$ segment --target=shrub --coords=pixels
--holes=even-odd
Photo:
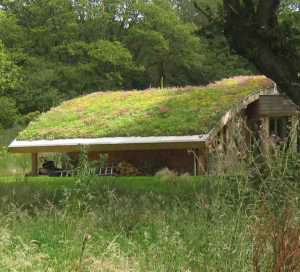
[[[160,178],[160,180],[164,182],[168,182],[172,183],[175,182],[178,176],[177,172],[174,171],[169,169],[170,168],[164,168],[160,170],[156,173],[156,176]]]
[[[1,107],[0,116],[0,128],[1,126],[4,128],[9,128],[13,126],[18,116],[18,111],[14,99],[3,96],[0,96],[0,103]]]
[[[187,181],[185,182],[190,181],[191,175],[188,173],[184,173],[179,176],[179,180],[183,181]]]
[[[32,121],[36,120],[39,116],[41,113],[38,111],[33,111],[35,112],[31,112],[27,114],[26,115],[21,117],[18,122],[21,126],[26,126]]]

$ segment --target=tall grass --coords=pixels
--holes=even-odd
[[[16,154],[12,154],[8,153],[7,148],[0,145],[0,176],[24,176],[26,173],[30,172],[31,164],[31,160],[30,155]]]
[[[259,191],[245,178],[219,178],[205,177],[200,180],[196,179],[186,180],[179,179],[171,183],[155,178],[91,178],[87,190],[73,178],[62,179],[38,178],[21,182],[0,182],[0,248],[0,271],[298,271],[299,243],[299,204],[296,197],[300,191],[298,185],[283,187],[285,199],[277,202],[272,198],[267,197],[263,190]],[[270,184],[269,193],[277,187]]]
[[[0,252],[0,267],[5,271],[12,271],[17,267],[26,271],[93,271],[248,271],[251,267],[251,238],[246,227],[251,221],[243,207],[247,196],[243,191],[244,184],[232,179],[227,185],[225,180],[203,180],[201,184],[197,181],[192,181],[188,184],[164,183],[160,186],[170,189],[152,192],[146,188],[126,190],[122,185],[122,180],[112,180],[108,182],[103,179],[91,181],[89,193],[78,191],[78,186],[68,180],[65,186],[45,186],[41,183],[2,183],[0,192],[1,200],[1,219],[0,228],[5,238],[0,244],[6,243],[8,250]],[[159,186],[161,181],[157,180],[154,186]],[[227,190],[228,185],[231,189]]]
[[[25,174],[26,173],[30,171],[31,164],[31,160],[29,155],[12,154],[8,153],[7,148],[7,147],[11,141],[15,138],[20,129],[19,127],[15,127],[10,129],[0,131],[0,176],[24,176]]]
[[[221,152],[216,152],[217,162],[216,172],[229,176],[238,176],[242,179],[247,179],[244,193],[250,188],[252,188],[248,195],[247,205],[242,210],[246,209],[247,217],[250,221],[242,228],[248,228],[247,232],[252,241],[251,245],[252,249],[251,256],[252,260],[251,271],[272,271],[276,272],[291,271],[300,271],[300,244],[299,240],[300,230],[299,196],[300,190],[299,186],[300,168],[300,156],[297,149],[299,130],[299,123],[290,128],[290,133],[283,142],[271,137],[262,139],[250,138],[251,146],[247,139],[251,134],[242,118],[238,118],[230,124],[229,130],[231,134],[225,143],[223,142],[217,143],[217,147],[221,149]],[[224,153],[224,146],[227,151]]]
[[[62,179],[44,178],[29,178],[24,182],[15,182],[13,178],[0,180],[0,271],[178,271],[243,271],[268,272],[299,271],[300,243],[300,209],[299,196],[300,156],[292,150],[292,145],[274,146],[266,152],[253,153],[241,160],[240,152],[231,152],[231,160],[239,170],[237,175],[227,173],[223,177],[179,178],[172,176],[172,182],[159,177],[147,178],[97,178],[92,176],[88,168],[83,153],[79,177]],[[228,162],[229,152],[225,158]]]

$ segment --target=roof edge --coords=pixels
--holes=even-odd
[[[243,99],[237,104],[224,114],[220,120],[217,126],[211,130],[208,134],[208,138],[207,141],[209,142],[214,139],[221,129],[225,126],[242,110],[252,103],[259,100],[260,96],[267,95],[278,95],[280,96],[281,94],[275,91],[275,86],[272,88],[263,89],[249,95]]]
[[[164,149],[173,148],[177,149],[199,147],[200,144],[206,142],[208,138],[208,134],[201,134],[203,135],[179,136],[161,136],[139,137],[118,137],[96,138],[86,138],[66,139],[44,140],[14,140],[8,147],[9,152],[16,153],[53,152],[78,152],[84,147],[92,151],[110,151],[123,150]]]

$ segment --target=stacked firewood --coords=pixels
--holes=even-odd
[[[118,175],[123,176],[136,176],[140,175],[140,172],[135,166],[128,162],[124,161],[123,161],[119,163],[118,162],[117,169],[116,168]]]

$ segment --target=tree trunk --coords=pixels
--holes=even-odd
[[[294,47],[286,38],[278,23],[278,11],[281,0],[262,0],[258,1],[248,0],[223,0],[224,6],[224,25],[225,35],[230,44],[231,48],[254,64],[261,73],[267,76],[277,83],[281,92],[287,94],[296,104],[300,105],[300,57]]]

